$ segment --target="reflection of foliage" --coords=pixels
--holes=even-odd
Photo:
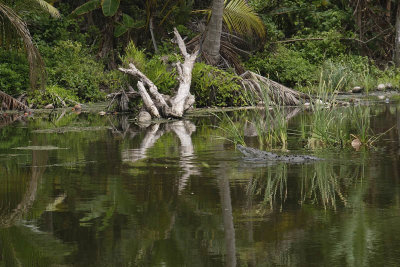
[[[343,206],[347,206],[348,200],[345,194],[359,178],[360,174],[359,170],[348,165],[334,166],[330,161],[322,161],[312,164],[301,166],[299,182],[295,188],[291,187],[289,188],[287,184],[288,174],[288,164],[282,163],[268,167],[248,183],[248,193],[251,195],[263,195],[263,205],[268,205],[272,210],[280,200],[281,210],[282,205],[286,200],[289,194],[293,199],[294,195],[300,199],[296,200],[302,205],[309,203],[316,205],[321,204],[325,209],[329,208],[336,209],[339,200]],[[299,165],[292,168],[300,167]]]
[[[70,252],[68,247],[57,240],[53,236],[46,233],[36,232],[27,227],[19,226],[18,227],[14,226],[6,229],[0,229],[0,266],[54,266],[54,264],[59,264],[63,263],[64,257],[66,255]]]
[[[265,173],[262,171],[261,175],[254,179],[250,180],[251,181],[248,185],[248,193],[251,195],[263,195],[263,205],[269,205],[272,210],[278,196],[284,203],[287,197],[287,164],[281,163],[274,166],[267,167],[266,177],[262,175]]]

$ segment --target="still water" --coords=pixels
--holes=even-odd
[[[399,141],[400,119],[400,104],[379,104],[370,108],[370,123],[374,133],[388,132],[370,149],[307,148],[299,139],[299,122],[311,115],[302,111],[289,119],[289,152],[314,155],[325,159],[311,164],[257,163],[245,161],[230,142],[225,139],[224,122],[211,115],[165,124],[138,127],[130,117],[116,116],[103,117],[91,114],[55,113],[27,118],[9,116],[0,120],[0,266],[327,266],[400,266],[400,150]],[[252,116],[250,110],[231,114],[235,122],[245,125]],[[250,129],[245,129],[247,143],[254,146],[258,141]]]

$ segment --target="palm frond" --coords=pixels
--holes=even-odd
[[[251,35],[254,33],[261,38],[265,37],[265,28],[263,23],[257,14],[248,3],[244,0],[225,0],[225,6],[223,15],[223,19],[224,23],[231,32],[235,32],[242,35]],[[205,9],[193,11],[193,13],[203,13],[207,15],[209,20],[211,16],[211,9]]]
[[[62,17],[61,16],[58,10],[50,4],[43,0],[35,0],[39,5],[53,17],[58,18]]]
[[[26,106],[26,105],[9,95],[5,93],[0,90],[0,109],[13,110],[27,110],[30,108]]]
[[[26,24],[15,12],[13,9],[4,4],[0,2],[0,16],[8,20],[24,43],[25,49],[27,53],[27,56],[30,67],[30,75],[31,87],[35,89],[39,82],[40,86],[44,86],[46,78],[43,59],[41,57],[38,50],[34,44]]]
[[[223,17],[224,22],[230,31],[234,31],[240,34],[245,35],[250,35],[254,33],[262,38],[265,36],[265,29],[263,23],[254,10],[249,6],[245,0],[225,0],[225,7]]]

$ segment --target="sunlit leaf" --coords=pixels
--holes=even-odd
[[[120,4],[120,0],[102,0],[101,5],[102,3],[102,10],[104,15],[107,16],[111,16],[115,15],[118,10]]]
[[[120,24],[116,26],[114,31],[114,35],[115,37],[119,37],[126,33],[129,29],[129,28],[122,24]]]
[[[101,2],[99,1],[101,0],[92,0],[82,5],[75,9],[72,13],[78,16],[85,14],[94,10],[100,7]]]
[[[134,27],[134,24],[135,22],[133,18],[126,14],[123,14],[122,21],[122,22],[126,27],[130,28]]]

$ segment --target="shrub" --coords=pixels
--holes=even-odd
[[[29,65],[27,60],[25,54],[20,51],[10,51],[0,50],[0,89],[6,93],[15,97],[20,95],[28,89],[30,85],[29,82]]]
[[[196,107],[215,106],[242,106],[246,101],[241,91],[242,89],[238,82],[240,78],[234,74],[224,71],[212,66],[201,63],[195,63],[192,79],[192,91],[196,98]]]
[[[270,53],[265,51],[250,58],[248,62],[246,62],[246,67],[267,77],[291,87],[298,85],[306,85],[316,81],[315,70],[316,72],[316,66],[312,64],[305,58],[304,58],[300,52],[289,49],[283,46],[278,46],[276,50]]]
[[[79,98],[75,95],[73,91],[54,85],[52,86],[49,86],[43,91],[38,90],[34,92],[29,92],[29,97],[28,101],[29,105],[33,105],[33,107],[40,108],[50,103],[55,104],[56,107],[63,107],[62,102],[63,101],[68,105],[74,105],[74,102],[78,102]]]
[[[48,75],[48,83],[51,85],[55,85],[70,90],[82,100],[87,101],[96,101],[104,98],[104,93],[100,91],[100,86],[105,83],[104,69],[103,65],[95,60],[81,43],[72,41],[60,41],[55,43],[55,45],[51,47],[42,44],[39,46],[46,63]]]

